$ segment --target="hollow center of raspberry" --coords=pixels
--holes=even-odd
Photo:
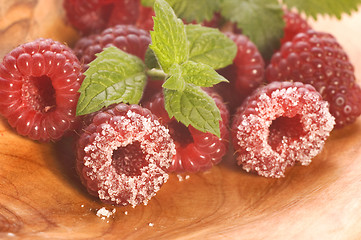
[[[128,176],[138,176],[142,174],[141,168],[147,165],[147,163],[145,159],[145,154],[143,153],[139,142],[135,142],[133,143],[128,145],[124,147],[120,147],[113,151],[112,160],[112,165],[116,170],[119,175],[124,174]]]
[[[31,106],[32,106],[34,110],[39,111],[44,113],[49,112],[55,109],[56,104],[55,95],[55,91],[53,87],[51,79],[47,76],[44,75],[39,77],[31,77],[26,81],[24,83],[22,89],[22,96],[23,100],[27,102]]]
[[[173,120],[168,123],[168,125],[169,131],[172,138],[175,142],[175,143],[181,145],[179,146],[183,147],[193,142],[193,138],[187,127],[183,124],[176,121],[177,120]]]
[[[284,140],[291,141],[297,140],[305,134],[301,121],[300,115],[294,115],[296,116],[290,118],[281,116],[274,120],[273,120],[271,125],[269,129],[268,144],[271,146],[273,150],[277,151],[278,147],[282,145]]]

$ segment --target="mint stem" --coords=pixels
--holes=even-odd
[[[168,76],[164,71],[160,69],[153,68],[146,71],[147,76],[155,80],[165,80]]]

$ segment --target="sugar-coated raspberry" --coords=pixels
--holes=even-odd
[[[260,176],[271,177],[283,177],[287,167],[293,166],[297,162],[306,165],[310,164],[312,159],[321,151],[335,123],[334,118],[329,112],[328,103],[322,99],[321,95],[310,85],[297,82],[275,82],[258,89],[249,97],[245,101],[237,111],[232,124],[232,136],[234,148],[237,155],[237,162],[247,171],[256,171]]]
[[[305,33],[300,33],[296,35],[292,41],[284,44],[279,51],[272,56],[271,61],[266,70],[266,78],[268,82],[279,81],[297,81],[313,85],[321,94],[324,100],[328,101],[330,105],[330,112],[336,119],[336,127],[342,127],[353,122],[361,113],[361,90],[355,79],[354,68],[345,52],[335,38],[330,34],[310,30]]]
[[[158,93],[150,101],[145,103],[144,106],[152,111],[152,113],[158,116],[162,124],[167,126],[174,141],[176,146],[177,153],[173,160],[169,169],[170,172],[195,172],[204,171],[219,163],[227,152],[228,148],[228,128],[229,114],[225,104],[220,96],[207,88],[207,93],[213,98],[217,106],[220,110],[222,121],[220,121],[220,128],[221,136],[220,138],[210,133],[204,133],[194,128],[190,125],[187,127],[173,118],[170,119],[164,107],[164,98],[162,93]]]
[[[151,41],[150,34],[146,31],[138,28],[132,25],[118,25],[105,29],[104,31],[98,34],[93,34],[82,38],[75,44],[74,51],[77,56],[87,69],[87,64],[95,59],[95,54],[101,52],[103,49],[112,45],[128,53],[135,55],[144,60],[145,53]]]
[[[232,113],[237,107],[241,105],[242,101],[256,89],[260,85],[264,82],[265,63],[255,44],[249,40],[245,35],[227,32],[226,35],[237,44],[237,53],[232,65],[217,71],[222,75],[231,83],[221,83],[216,85],[215,87],[219,93],[227,103],[229,106]]]
[[[76,122],[76,118],[75,114],[77,101],[79,97],[78,90],[80,87],[82,77],[81,66],[79,61],[70,48],[58,42],[48,39],[38,39],[32,42],[26,43],[16,48],[6,55],[0,65],[0,112],[8,121],[11,126],[15,128],[20,135],[28,136],[30,139],[46,141],[59,139],[67,131],[73,129]]]
[[[119,24],[134,24],[137,20],[139,14],[139,10],[140,0],[64,0],[63,4],[66,14],[67,18],[72,25],[81,32],[86,35],[94,33],[98,33],[106,28]]]
[[[302,32],[306,32],[311,29],[311,28],[307,21],[299,14],[288,10],[284,10],[284,13],[283,18],[285,22],[284,32],[284,36],[281,40],[281,44],[283,44],[288,41],[292,41],[293,37]]]
[[[82,182],[86,187],[89,193],[97,197],[103,202],[118,205],[130,205],[135,206],[142,203],[146,204],[156,193],[167,180],[169,176],[166,171],[170,164],[175,152],[175,146],[168,130],[164,126],[159,123],[158,118],[147,109],[143,108],[138,105],[128,105],[121,103],[94,114],[90,124],[86,127],[77,142],[77,170]]]

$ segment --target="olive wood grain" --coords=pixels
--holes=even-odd
[[[5,119],[0,118],[0,239],[7,239],[361,239],[361,120],[341,130],[334,130],[327,142],[323,152],[308,167],[296,166],[290,169],[284,179],[268,179],[244,172],[234,162],[231,151],[221,164],[206,172],[179,176],[172,174],[169,180],[147,206],[129,207],[115,207],[102,204],[96,199],[89,196],[79,182],[74,170],[73,141],[71,137],[65,139],[58,143],[38,143],[19,136],[8,126]],[[40,37],[50,37],[72,45],[78,36],[75,31],[66,23],[60,0],[0,0],[0,57],[19,44]],[[339,21],[332,19],[320,19],[311,23],[316,30],[332,32],[348,52],[351,60],[355,65],[357,78],[361,79],[361,46],[359,42],[361,21],[361,12],[346,17]],[[103,207],[115,212],[108,218],[103,219],[95,213]]]

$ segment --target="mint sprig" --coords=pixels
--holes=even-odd
[[[163,85],[165,102],[165,107],[170,118],[174,117],[177,120],[181,122],[186,126],[190,124],[197,129],[201,131],[205,131],[220,136],[219,124],[220,116],[220,112],[213,99],[204,92],[201,87],[210,87],[220,82],[227,80],[218,74],[214,69],[231,64],[236,53],[237,49],[234,43],[217,30],[196,26],[186,28],[181,20],[177,18],[173,10],[166,0],[156,0],[154,6],[155,15],[154,20],[154,29],[151,33],[152,43],[150,47],[153,51],[156,59],[167,77]],[[219,50],[222,48],[226,49],[223,53]],[[209,37],[201,37],[202,34]],[[200,31],[200,35],[195,32]]]
[[[86,76],[79,90],[80,94],[76,112],[77,115],[83,115],[91,113],[101,109],[102,107],[106,107],[112,104],[121,102],[133,104],[138,103],[141,98],[146,81],[145,66],[142,61],[142,60],[135,56],[126,53],[115,47],[112,46],[104,49],[101,53],[97,54],[97,58],[89,64],[89,69],[83,74]]]
[[[220,82],[228,81],[214,70],[226,66],[232,63],[237,51],[235,43],[218,30],[204,27],[197,25],[185,27],[183,21],[178,18],[166,0],[156,0],[154,4],[155,15],[154,20],[154,30],[150,32],[152,41],[146,54],[145,64],[137,57],[126,53],[114,47],[107,48],[97,55],[96,59],[89,64],[89,68],[85,73],[86,77],[80,89],[80,96],[77,108],[77,115],[87,114],[98,110],[111,104],[120,102],[129,103],[138,103],[141,97],[147,77],[165,80],[163,87],[165,102],[165,108],[168,112],[169,118],[173,117],[187,126],[191,125],[198,130],[211,133],[220,136],[219,122],[221,118],[220,112],[213,99],[201,87],[210,87]]]

